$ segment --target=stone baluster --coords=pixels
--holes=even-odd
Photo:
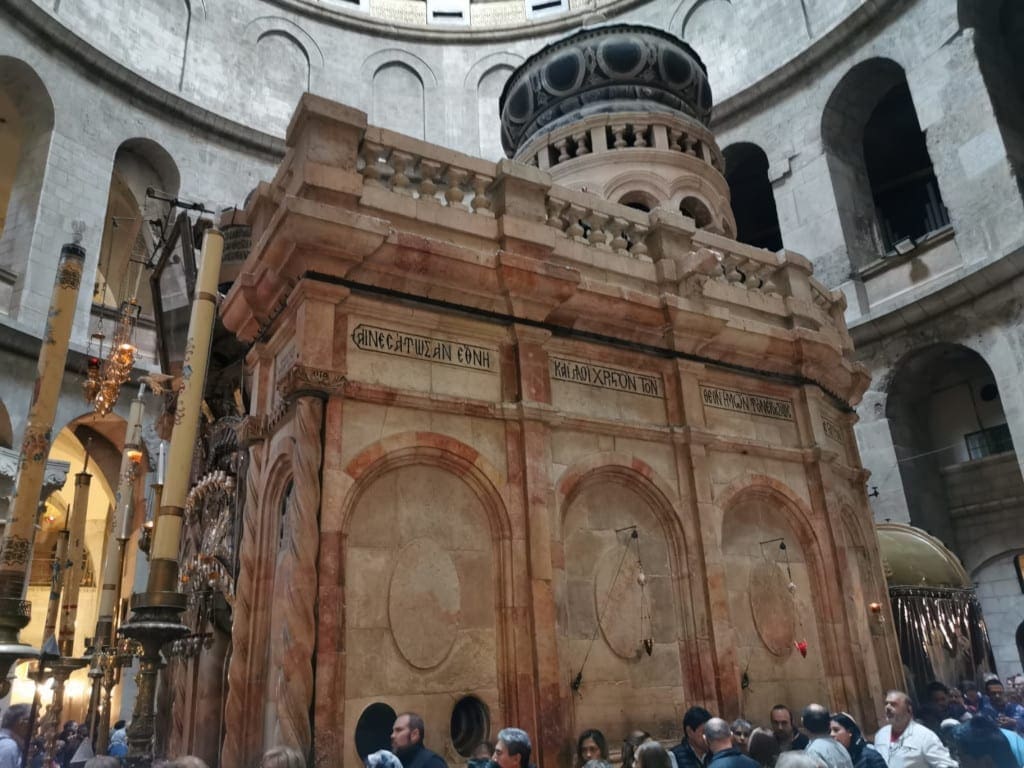
[[[491,200],[487,193],[489,186],[493,182],[493,178],[484,174],[474,173],[470,180],[470,184],[473,190],[474,194],[470,202],[473,212],[489,216],[493,216],[491,209]]]
[[[685,154],[692,156],[696,156],[695,146],[696,140],[695,138],[688,134],[683,134],[683,150]]]
[[[612,125],[611,128],[614,138],[613,145],[615,149],[621,149],[628,146],[625,136],[626,124],[618,124],[616,125]]]
[[[422,158],[419,165],[421,180],[419,187],[420,199],[434,199],[440,188],[438,182],[442,166],[439,162]]]
[[[587,242],[584,237],[585,231],[582,225],[582,221],[586,214],[586,210],[580,206],[570,203],[566,212],[566,217],[569,223],[564,233],[569,237],[583,242]]]
[[[605,229],[610,218],[608,215],[595,211],[590,211],[587,215],[585,220],[591,228],[588,239],[592,245],[602,250],[611,250],[610,246],[607,244],[608,236]]]
[[[589,132],[585,130],[574,133],[572,136],[575,146],[574,157],[580,157],[589,153],[588,138],[589,140]]]
[[[556,228],[560,231],[565,231],[566,227],[566,223],[563,214],[568,205],[565,202],[549,196],[546,200],[546,213],[547,217],[546,221],[546,225]]]
[[[409,175],[416,162],[416,157],[409,153],[398,150],[392,150],[390,157],[390,163],[394,170],[391,180],[392,190],[397,193],[408,196],[412,196],[415,191],[411,185],[411,181]]]
[[[648,125],[638,124],[634,124],[633,129],[634,139],[633,146],[639,148],[647,147],[648,143],[646,135],[648,129]]]
[[[448,166],[445,176],[446,183],[445,198],[449,206],[454,207],[459,206],[464,207],[465,190],[463,189],[463,185],[467,179],[469,174],[466,170],[452,166]]]
[[[556,139],[553,143],[559,154],[556,159],[555,163],[561,163],[571,158],[568,152],[568,138],[564,138]]]
[[[609,245],[612,250],[621,255],[628,255],[628,250],[629,243],[625,236],[629,223],[625,220],[617,217],[613,217],[609,219],[608,229],[612,236]]]
[[[646,256],[648,251],[645,240],[649,232],[649,226],[645,224],[635,223],[631,223],[628,230],[628,236],[631,243],[629,250],[630,254],[636,257]]]
[[[387,188],[392,169],[387,164],[387,159],[390,149],[374,142],[364,141],[360,148],[364,164],[362,173],[368,184]]]
[[[682,143],[685,133],[680,129],[672,127],[669,130],[669,141],[671,150],[682,152],[684,151]]]

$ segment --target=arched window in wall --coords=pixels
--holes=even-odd
[[[151,258],[159,236],[158,224],[167,213],[166,205],[147,197],[147,189],[152,188],[171,198],[178,194],[180,179],[176,165],[168,153],[156,142],[140,138],[126,141],[117,150],[112,173],[93,296],[94,332],[97,327],[110,340],[116,315],[121,303],[134,297],[141,308],[141,318],[136,331],[136,345],[142,354],[151,355],[156,350],[153,326],[153,306],[146,264]]]
[[[381,67],[374,73],[373,80],[372,124],[421,139],[425,137],[424,85],[420,77],[412,68],[398,62],[392,62]]]
[[[489,70],[478,82],[478,118],[480,142],[480,156],[488,160],[497,161],[505,156],[500,139],[500,118],[498,109],[499,99],[504,85],[512,71],[512,67],[498,66]]]
[[[709,208],[703,201],[696,197],[692,196],[687,196],[680,202],[680,212],[684,215],[692,218],[698,228],[709,228],[713,222],[713,216]]]
[[[289,33],[279,30],[265,31],[258,39],[256,47],[257,60],[261,62],[273,62],[272,66],[261,67],[261,76],[254,78],[255,90],[253,108],[257,110],[264,129],[274,134],[283,136],[301,95],[310,88],[311,67],[308,53],[299,41]]]
[[[730,190],[732,207],[737,226],[736,239],[744,243],[773,251],[779,251],[783,246],[774,195],[768,175],[769,160],[761,148],[751,143],[739,143],[726,148],[723,153],[726,161],[726,177]]]
[[[854,273],[883,256],[907,253],[919,243],[949,224],[923,134],[918,121],[903,69],[892,60],[871,59],[857,65],[843,77],[828,100],[822,119],[822,137],[851,269]]]
[[[15,277],[23,273],[28,260],[31,241],[37,218],[40,214],[39,205],[54,122],[53,105],[46,87],[34,70],[18,59],[0,56],[0,308],[7,310],[11,303]]]
[[[988,92],[991,99],[1006,150],[1020,190],[1024,196],[1024,44],[1024,3],[1016,0],[960,0],[960,27],[974,27],[976,31],[974,47]]]

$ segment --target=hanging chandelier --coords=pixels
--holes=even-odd
[[[120,304],[113,338],[108,355],[99,367],[95,394],[92,400],[95,412],[101,415],[107,415],[117,402],[121,387],[128,379],[135,362],[137,349],[134,342],[135,329],[141,310],[134,297]],[[90,372],[92,368],[90,360]]]

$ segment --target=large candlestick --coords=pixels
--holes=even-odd
[[[85,531],[89,500],[89,493],[92,475],[83,470],[75,475],[75,491],[69,527],[69,539],[67,552],[68,564],[65,574],[59,635],[59,645],[61,656],[66,659],[71,658],[74,654],[75,625],[77,617],[80,587],[84,574],[83,566],[85,549],[84,545]]]
[[[136,593],[132,599],[133,617],[119,631],[140,642],[143,650],[137,679],[138,687],[131,725],[128,732],[129,748],[128,764],[133,766],[146,764],[151,758],[150,752],[155,722],[154,713],[157,675],[160,665],[160,648],[167,642],[188,634],[188,628],[180,623],[180,615],[187,603],[185,595],[178,591],[178,555],[193,451],[197,436],[217,304],[217,292],[224,237],[218,229],[208,229],[204,235],[200,268],[192,310],[182,371],[183,389],[179,392],[162,493],[160,513],[156,518],[152,542],[149,550],[150,568],[145,593]]]
[[[44,641],[56,635],[60,600],[66,567],[67,552],[69,536],[68,524],[71,520],[67,517],[64,528],[58,534],[58,538],[52,570],[51,581],[51,590],[48,602],[46,618],[44,624],[43,637]]]
[[[63,246],[58,264],[45,332],[38,362],[37,375],[21,448],[20,463],[15,497],[11,505],[11,515],[0,545],[0,695],[6,695],[10,687],[7,677],[11,666],[17,659],[37,656],[36,650],[19,642],[18,633],[30,620],[30,605],[24,600],[34,541],[38,502],[42,490],[54,419],[59,397],[86,252],[79,244],[82,229],[79,225],[75,242]]]

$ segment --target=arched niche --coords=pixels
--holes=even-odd
[[[779,251],[783,246],[773,190],[768,174],[769,162],[763,150],[755,144],[743,142],[731,145],[723,151],[726,165],[725,176],[730,190],[731,204],[737,227],[736,239],[744,243],[773,251]]]
[[[882,256],[907,253],[918,243],[947,226],[949,221],[903,69],[890,59],[873,58],[856,65],[842,78],[830,96],[822,116],[821,133],[851,267],[854,273]]]
[[[477,85],[478,122],[480,141],[480,156],[488,160],[496,161],[505,156],[500,139],[499,97],[505,84],[513,70],[511,66],[497,65],[487,71],[480,79]]]
[[[372,80],[372,123],[419,139],[425,138],[425,118],[424,83],[417,71],[405,63],[398,61],[392,61],[381,66],[374,72]]]
[[[344,722],[345,758],[357,760],[357,730],[361,713],[373,701],[385,702],[397,712],[413,709],[425,718],[428,747],[454,758],[456,753],[444,735],[450,732],[453,703],[468,694],[482,702],[495,722],[502,722],[507,704],[504,691],[507,618],[500,613],[509,586],[503,582],[508,532],[503,503],[486,477],[461,457],[472,450],[463,446],[459,454],[422,446],[411,446],[384,454],[370,469],[359,473],[344,515],[344,639],[345,655]]]
[[[23,274],[29,255],[32,236],[35,226],[54,124],[54,106],[46,86],[36,72],[26,63],[13,57],[0,56],[0,113],[6,120],[0,124],[0,267],[16,275]],[[0,283],[0,305],[7,306],[11,299],[12,283]]]
[[[828,653],[818,626],[821,604],[814,593],[822,587],[815,554],[806,552],[805,530],[802,536],[791,517],[790,501],[764,487],[738,491],[727,502],[722,518],[721,553],[730,626],[716,628],[717,643],[734,655],[736,667],[723,673],[744,676],[746,684],[740,684],[740,713],[767,713],[775,703],[786,703],[794,712],[810,701],[829,702],[825,658]],[[800,653],[799,643],[806,643],[806,658]]]
[[[585,725],[613,733],[641,726],[659,736],[674,735],[678,727],[677,703],[689,695],[682,665],[683,647],[691,633],[683,621],[682,595],[687,593],[682,537],[670,502],[651,481],[629,467],[613,465],[591,468],[567,491],[562,506],[561,544],[564,562],[554,573],[560,667],[564,680],[580,679],[579,692],[573,694],[573,717],[576,730]],[[643,642],[650,639],[650,652]],[[640,584],[641,564],[644,584]]]

